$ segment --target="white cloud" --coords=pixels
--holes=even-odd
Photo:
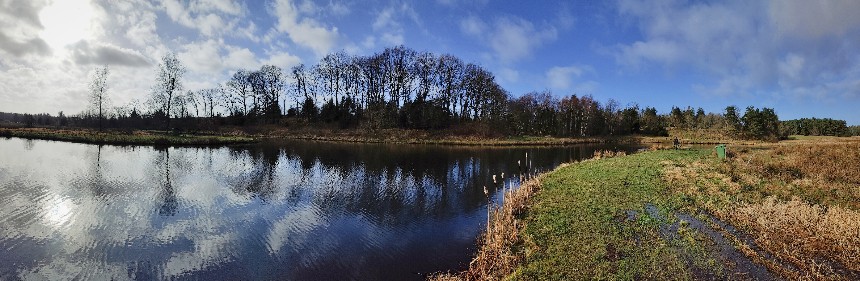
[[[590,73],[592,74],[596,71],[591,66],[585,65],[572,65],[570,66],[558,66],[548,69],[545,74],[546,78],[546,82],[549,87],[554,90],[564,92],[572,90],[576,93],[590,93],[596,90],[598,86],[598,83],[594,81],[581,81],[580,79]]]
[[[253,52],[246,48],[241,48],[233,46],[226,46],[227,54],[223,60],[224,67],[228,70],[249,69],[257,68],[260,64],[256,56]]]
[[[283,69],[288,71],[291,67],[297,65],[301,63],[301,59],[296,56],[286,52],[278,52],[271,54],[264,63],[280,67]]]
[[[815,39],[828,36],[841,36],[857,28],[860,23],[860,17],[856,16],[860,8],[860,1],[841,0],[827,1],[781,0],[769,2],[768,17],[771,23],[782,36],[797,37],[803,39]]]
[[[301,16],[296,6],[290,0],[276,0],[273,4],[273,11],[277,21],[275,28],[278,32],[286,33],[292,42],[311,50],[318,56],[323,56],[331,50],[339,37],[337,27],[327,28],[312,18]]]
[[[110,65],[109,86],[113,105],[125,105],[134,100],[146,101],[155,78],[155,64],[166,53],[175,51],[188,70],[182,82],[191,90],[215,86],[237,69],[256,69],[264,62],[286,67],[298,64],[302,59],[282,49],[288,49],[281,45],[262,45],[262,49],[278,49],[283,51],[263,54],[242,42],[261,42],[257,26],[250,18],[245,4],[232,0],[198,0],[153,2],[146,0],[106,1],[82,0],[77,7],[86,11],[86,20],[65,27],[55,16],[48,25],[41,19],[51,15],[43,11],[50,1],[18,1],[0,0],[0,101],[0,111],[36,113],[43,112],[55,113],[61,109],[67,114],[76,114],[85,108],[87,87],[90,72],[97,66]],[[191,28],[190,36],[164,37],[164,31],[179,26]],[[55,36],[48,43],[42,36]],[[62,30],[68,30],[75,34],[63,34]],[[345,13],[345,6],[337,13]],[[57,30],[47,32],[51,27]]]
[[[345,16],[351,13],[351,9],[344,3],[332,1],[328,4],[327,10],[332,14],[336,16]]]
[[[361,46],[362,47],[369,50],[372,49],[374,49],[376,45],[376,38],[373,36],[366,36],[364,40],[362,41]]]
[[[479,6],[483,6],[487,4],[489,0],[436,0],[436,3],[441,4],[439,5],[447,6],[451,8],[457,8],[461,7],[465,5]]]
[[[417,13],[408,3],[400,3],[402,4],[388,6],[379,12],[372,23],[372,28],[375,33],[381,34],[378,39],[383,43],[389,45],[401,45],[405,43],[405,30],[403,21],[407,18],[420,27],[421,23]]]
[[[113,18],[112,22],[103,24],[107,26],[115,26],[120,32],[125,29],[124,38],[138,47],[144,47],[151,46],[162,41],[157,33],[157,28],[156,24],[157,16],[155,9],[149,2],[143,2],[121,1],[116,3],[111,7],[113,11],[111,15]]]
[[[577,78],[581,76],[584,71],[582,67],[574,66],[567,66],[565,67],[553,67],[546,71],[546,76],[550,87],[558,89],[566,89],[570,88],[571,84],[573,78]]]
[[[232,34],[236,27],[238,20],[225,20],[225,18],[235,18],[244,14],[244,8],[236,2],[228,0],[215,0],[203,1],[199,0],[191,1],[167,0],[161,4],[165,12],[173,21],[186,27],[199,30],[202,35],[209,37],[217,36],[223,34]]]
[[[548,25],[542,28],[538,28],[530,21],[517,17],[509,16],[497,18],[491,25],[486,23],[475,16],[464,19],[460,24],[461,31],[465,34],[477,38],[478,41],[485,42],[493,51],[495,57],[507,63],[514,62],[531,56],[535,50],[547,42],[554,41],[557,37],[558,33],[555,27]]]
[[[149,66],[150,64],[147,58],[138,51],[105,43],[90,44],[88,41],[80,41],[72,47],[73,58],[75,62],[81,65],[87,65],[91,64],[100,65],[117,65],[135,67]]]
[[[190,2],[190,10],[198,13],[213,12],[219,12],[235,16],[243,14],[243,7],[238,1],[230,0],[206,0],[202,1],[199,0]]]
[[[185,78],[188,88],[192,90],[213,87],[225,81],[235,71],[241,69],[257,69],[264,63],[272,64],[283,68],[295,64],[298,58],[287,53],[281,53],[262,61],[256,53],[247,48],[230,45],[221,40],[210,39],[205,41],[193,42],[182,46],[177,56],[186,66],[188,70]]]
[[[460,27],[462,32],[468,35],[475,36],[482,36],[486,29],[486,24],[476,16],[469,16],[460,22]]]
[[[390,33],[383,33],[380,39],[380,40],[388,45],[397,46],[395,45],[400,45],[404,44],[405,40],[402,34]]]
[[[10,1],[0,1],[0,54],[5,53],[17,57],[31,54],[42,55],[48,55],[51,51],[49,45],[38,35],[44,28],[39,16],[39,12],[48,4],[46,1]]]
[[[182,47],[182,50],[177,55],[180,61],[186,65],[189,71],[201,74],[208,74],[212,75],[220,73],[224,66],[221,60],[221,54],[220,56],[222,42],[211,39],[206,41],[190,43]]]
[[[656,61],[671,65],[675,64],[680,62],[686,54],[676,42],[657,39],[645,42],[641,41],[637,41],[630,45],[621,46],[620,55],[616,58],[623,64],[637,66],[641,65],[643,61]]]
[[[790,86],[795,81],[799,81],[802,77],[802,73],[804,69],[805,60],[804,57],[794,54],[790,54],[782,61],[780,61],[778,66],[779,70],[780,76],[785,78],[780,80],[781,86]]]
[[[642,70],[655,65],[674,71],[695,71],[716,78],[714,85],[695,85],[692,89],[704,94],[727,95],[768,95],[774,97],[827,97],[844,96],[853,89],[849,85],[860,79],[860,17],[852,16],[860,7],[860,1],[798,1],[794,0],[765,2],[735,1],[726,2],[692,3],[671,0],[646,2],[622,0],[618,6],[620,16],[631,21],[642,33],[642,39],[615,46],[614,53],[617,64]]]
[[[77,8],[86,12],[85,20],[65,26],[60,18],[52,18],[44,26],[40,17],[51,16],[52,11],[39,10],[48,2],[35,1],[26,6],[35,10],[6,10],[7,2],[0,1],[0,13],[12,12],[16,15],[0,16],[0,22],[18,22],[17,30],[28,27],[28,33],[19,33],[14,41],[20,45],[20,38],[41,41],[42,49],[29,45],[30,51],[14,54],[7,49],[0,50],[0,101],[0,111],[37,113],[46,112],[53,114],[61,110],[68,114],[78,113],[85,108],[87,87],[92,69],[101,65],[108,65],[112,68],[109,77],[110,95],[115,105],[122,105],[134,98],[144,99],[154,78],[154,71],[150,60],[157,57],[156,53],[163,52],[163,45],[155,32],[155,15],[151,5],[144,1],[94,2],[81,2]],[[42,36],[51,37],[52,47],[42,40]],[[29,1],[12,1],[18,4]],[[4,26],[0,25],[0,31],[5,31]]]
[[[11,65],[0,73],[0,100],[5,101],[0,104],[0,111],[13,112],[50,112],[54,114],[58,111],[70,108],[83,109],[83,102],[86,96],[86,72],[76,66],[58,61],[33,60],[23,64]]]
[[[252,22],[249,22],[247,26],[243,28],[238,28],[237,31],[241,36],[246,38],[252,41],[252,42],[259,43],[261,39],[257,34],[257,28],[255,23],[251,21]]]
[[[519,77],[520,75],[518,71],[510,68],[504,67],[498,71],[499,79],[500,77],[502,81],[500,82],[515,83],[519,81]]]

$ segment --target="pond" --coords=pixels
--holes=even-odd
[[[250,145],[222,147],[171,147],[94,145],[0,137],[0,279],[162,279],[419,280],[434,272],[465,269],[476,249],[476,241],[486,223],[488,201],[483,190],[487,186],[495,203],[501,201],[501,185],[517,186],[518,161],[525,165],[527,156],[534,170],[548,170],[564,162],[590,157],[595,149],[617,148],[612,146],[586,145],[559,147],[510,147],[502,148],[414,145],[362,144],[301,141],[271,141]]]

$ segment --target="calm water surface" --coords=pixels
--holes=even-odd
[[[115,279],[181,279],[398,280],[421,279],[433,272],[464,269],[474,253],[476,239],[486,224],[487,202],[482,186],[489,186],[495,202],[500,201],[500,185],[517,185],[517,159],[524,163],[526,152],[534,169],[546,170],[564,162],[591,156],[594,150],[606,146],[582,146],[543,148],[486,148],[439,146],[360,144],[290,141],[228,147],[192,148],[133,146],[104,146],[0,137],[0,279]],[[493,184],[492,174],[497,175],[499,184]]]

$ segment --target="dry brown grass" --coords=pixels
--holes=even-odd
[[[800,269],[803,276],[815,279],[850,279],[851,271],[860,272],[860,212],[839,207],[825,207],[818,205],[812,205],[795,198],[788,201],[782,201],[769,196],[764,202],[740,205],[734,212],[727,212],[729,220],[738,223],[743,228],[751,232],[755,238],[755,243],[766,251]]]
[[[442,274],[431,277],[430,280],[500,280],[513,272],[522,257],[515,249],[521,241],[520,233],[523,227],[522,220],[518,218],[528,207],[529,199],[539,190],[543,176],[538,176],[534,178],[524,182],[518,188],[505,191],[503,205],[492,207],[489,224],[486,231],[480,239],[480,247],[477,254],[466,271],[452,274]]]
[[[720,172],[727,174],[742,185],[761,192],[762,198],[772,194],[788,200],[795,196],[815,204],[840,206],[855,210],[860,210],[860,142],[853,138],[839,138],[837,139],[815,139],[798,142],[788,142],[769,146],[762,149],[741,149],[737,157],[720,166]]]
[[[735,156],[724,162],[712,158],[690,163],[664,163],[663,177],[675,190],[694,198],[697,205],[744,231],[752,238],[757,246],[777,259],[773,261],[763,261],[771,270],[789,279],[846,280],[860,278],[860,186],[860,143],[855,139],[833,139],[825,141],[815,140],[797,141],[733,150]],[[761,261],[763,257],[742,243],[737,247],[748,250],[743,252],[755,260]]]
[[[597,151],[594,151],[592,159],[597,160],[604,158],[609,158],[626,155],[625,151],[599,150],[595,150]]]
[[[805,143],[781,145],[764,153],[753,154],[750,159],[756,162],[750,163],[761,169],[760,174],[777,173],[777,176],[788,176],[788,179],[806,178],[817,179],[825,179],[829,181],[844,182],[860,184],[860,142],[844,142],[840,143],[823,143],[815,144]]]

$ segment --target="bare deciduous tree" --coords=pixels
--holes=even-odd
[[[215,117],[215,109],[220,103],[219,97],[221,97],[223,90],[219,87],[211,88],[199,90],[198,93],[199,99],[200,99],[203,111],[203,115],[207,117]]]
[[[163,57],[161,62],[158,67],[158,75],[156,79],[156,84],[152,89],[152,100],[155,110],[162,112],[167,118],[166,128],[170,129],[170,120],[172,107],[176,101],[178,94],[182,92],[183,86],[181,80],[186,70],[182,64],[172,52]]]
[[[96,69],[89,87],[90,92],[89,96],[91,111],[97,113],[97,117],[99,122],[99,130],[103,129],[104,112],[107,108],[109,103],[109,99],[107,95],[107,77],[109,73],[108,65],[101,68]]]
[[[250,72],[246,70],[240,70],[235,73],[226,84],[225,100],[230,106],[231,114],[235,115],[240,112],[242,116],[247,116],[249,113],[249,101],[253,96],[253,92],[251,87]]]

